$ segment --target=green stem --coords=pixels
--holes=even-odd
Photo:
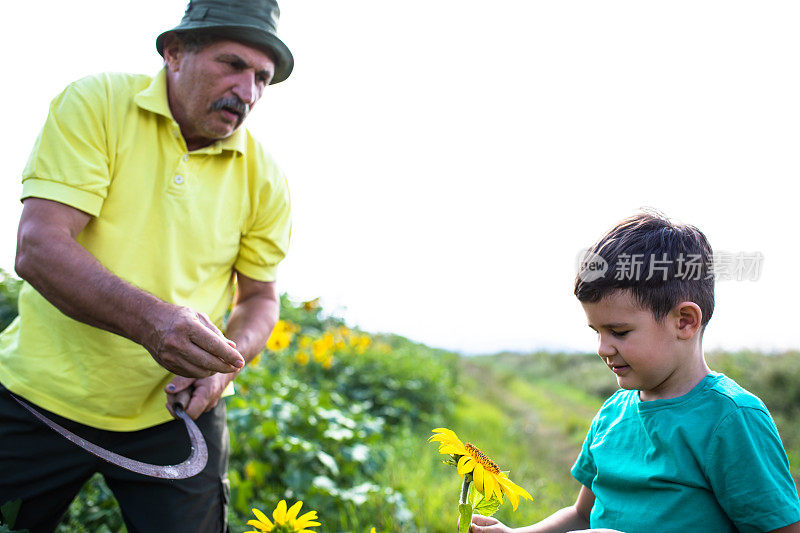
[[[459,504],[469,504],[468,497],[469,493],[470,485],[473,479],[472,473],[468,473],[464,475],[464,479],[462,483],[461,495],[460,496]]]

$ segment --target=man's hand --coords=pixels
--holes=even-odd
[[[245,360],[235,347],[235,343],[225,337],[206,315],[187,308],[164,303],[160,303],[151,307],[147,321],[148,325],[142,344],[156,361],[160,365],[175,374],[189,378],[204,378],[219,373],[227,373],[238,372],[245,364]]]
[[[192,419],[196,419],[203,413],[209,411],[215,407],[220,399],[223,392],[232,379],[232,374],[214,374],[208,377],[199,379],[176,376],[165,389],[167,396],[167,402],[166,406],[170,413],[175,417],[174,406],[177,397],[180,392],[186,389],[191,390],[191,396],[188,405],[184,405],[184,410]]]

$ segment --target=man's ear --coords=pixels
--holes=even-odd
[[[677,335],[679,339],[687,340],[693,337],[702,327],[702,311],[696,303],[689,301],[678,303],[672,311],[677,320]]]
[[[180,62],[184,52],[183,47],[181,42],[174,34],[170,33],[164,39],[163,53],[164,60],[169,70],[175,72],[179,70],[180,66]]]

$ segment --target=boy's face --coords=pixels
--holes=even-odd
[[[690,391],[708,371],[701,353],[693,350],[694,344],[686,342],[686,319],[680,309],[675,309],[662,321],[656,321],[651,311],[639,307],[629,291],[618,291],[594,303],[582,303],[589,325],[598,335],[598,354],[614,373],[621,388],[640,391],[640,399],[645,400],[677,397]],[[697,364],[698,358],[702,363],[702,369]]]

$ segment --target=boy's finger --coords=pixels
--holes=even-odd
[[[472,524],[480,526],[492,525],[498,522],[493,518],[484,516],[479,514],[473,514],[472,519]]]

